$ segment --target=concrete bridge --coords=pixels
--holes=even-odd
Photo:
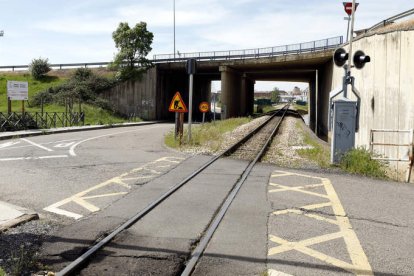
[[[222,118],[245,116],[253,113],[254,85],[256,81],[297,81],[309,83],[310,89],[309,97],[310,101],[310,118],[311,128],[318,129],[320,134],[327,135],[327,130],[321,126],[326,118],[319,115],[320,110],[327,107],[327,96],[331,88],[331,82],[326,80],[325,74],[332,75],[332,55],[335,48],[342,44],[342,36],[327,39],[296,44],[264,48],[242,50],[192,53],[161,55],[155,55],[153,60],[155,67],[149,70],[140,82],[127,82],[107,92],[106,97],[110,99],[121,113],[127,114],[134,113],[146,119],[164,119],[173,118],[173,114],[168,111],[168,106],[175,92],[180,91],[185,102],[188,103],[188,76],[185,70],[185,61],[192,57],[198,60],[198,69],[194,81],[195,86],[193,104],[194,118],[199,120],[198,104],[202,101],[210,101],[211,81],[221,80]],[[327,110],[321,113],[327,114]]]
[[[140,83],[127,83],[109,91],[108,96],[123,113],[135,112],[140,116],[147,119],[165,119],[174,117],[168,111],[168,105],[176,90],[182,92],[184,99],[188,104],[188,77],[185,72],[184,59],[193,58],[199,59],[199,71],[195,78],[195,95],[193,109],[197,120],[198,102],[210,99],[210,86],[212,80],[221,80],[221,88],[223,107],[222,112],[223,118],[242,116],[252,113],[254,85],[255,81],[263,80],[282,81],[301,81],[309,83],[310,119],[310,128],[327,141],[329,137],[327,126],[329,92],[342,85],[343,69],[333,65],[332,57],[334,48],[340,47],[349,48],[346,44],[342,45],[342,38],[334,38],[318,42],[314,42],[260,49],[203,53],[183,54],[175,58],[171,55],[154,56],[155,67],[151,69]],[[371,62],[366,65],[363,70],[351,70],[361,97],[360,129],[356,136],[356,146],[370,148],[372,140],[382,145],[372,148],[379,154],[395,161],[390,161],[392,167],[396,168],[395,174],[405,177],[409,160],[413,160],[414,98],[414,80],[411,75],[414,70],[414,23],[404,23],[369,31],[358,36],[355,40],[354,49],[362,50],[371,57]]]

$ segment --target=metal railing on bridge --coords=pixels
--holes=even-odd
[[[106,67],[112,62],[91,62],[89,63],[77,63],[57,64],[50,64],[50,67],[54,69],[74,68],[78,68],[85,67],[83,68],[94,67]],[[10,69],[15,72],[15,69],[29,69],[29,65],[8,65],[6,66],[0,66],[0,70],[5,69]]]
[[[68,112],[69,113],[63,112],[27,112],[19,113],[15,112],[7,113],[0,112],[0,132],[5,131],[11,131],[31,129],[43,129],[61,127],[77,126],[84,125],[84,121],[85,117],[83,112],[79,113],[75,112],[74,113]]]
[[[187,53],[167,54],[153,55],[153,62],[157,63],[186,60],[190,58],[194,58],[198,60],[232,60],[247,59],[288,55],[312,52],[324,51],[335,48],[343,43],[343,37],[341,36],[331,38],[308,42],[272,47],[237,50],[215,51]]]
[[[269,57],[285,55],[298,54],[309,52],[323,51],[335,48],[343,43],[343,37],[341,36],[308,42],[272,47],[237,50],[213,51],[204,52],[184,53],[175,54],[164,54],[154,55],[152,62],[157,63],[179,61],[183,61],[191,58],[195,58],[198,60],[224,60],[247,59],[265,57]],[[55,64],[51,64],[50,67],[56,69],[88,67],[106,67],[112,62],[91,62],[89,63],[77,63]],[[28,69],[30,65],[9,65],[5,66],[0,66],[0,70],[10,70],[14,71],[17,69]]]

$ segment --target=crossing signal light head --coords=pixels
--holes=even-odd
[[[335,64],[340,67],[344,65],[348,59],[348,53],[342,48],[340,48],[336,50],[333,57],[334,61]]]
[[[365,54],[363,51],[359,50],[355,52],[353,59],[354,66],[358,69],[360,69],[364,67],[365,63],[370,62],[370,56],[366,55]]]

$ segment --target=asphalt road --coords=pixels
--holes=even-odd
[[[31,137],[0,141],[0,200],[35,210],[42,216],[51,216],[71,222],[72,220],[99,210],[128,193],[134,188],[163,173],[176,165],[183,159],[184,155],[170,150],[163,146],[163,135],[173,127],[169,123],[143,126],[78,132]]]
[[[268,165],[258,165],[237,196],[194,271],[195,275],[295,275],[414,275],[414,185],[315,171],[292,170]],[[0,145],[0,200],[33,209],[40,213],[42,219],[62,220],[63,226],[49,237],[42,250],[44,263],[58,270],[74,259],[88,246],[125,221],[210,158],[206,156],[187,156],[163,147],[163,135],[173,125],[154,125],[43,136],[2,141]],[[213,215],[246,164],[245,161],[226,159],[214,165],[168,199],[142,220],[112,241],[81,273],[85,275],[178,275]]]

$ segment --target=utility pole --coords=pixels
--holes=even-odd
[[[175,24],[175,0],[173,0],[173,38],[174,42],[173,40],[174,50],[174,60],[175,62],[176,54],[176,34],[175,27],[176,29]]]

